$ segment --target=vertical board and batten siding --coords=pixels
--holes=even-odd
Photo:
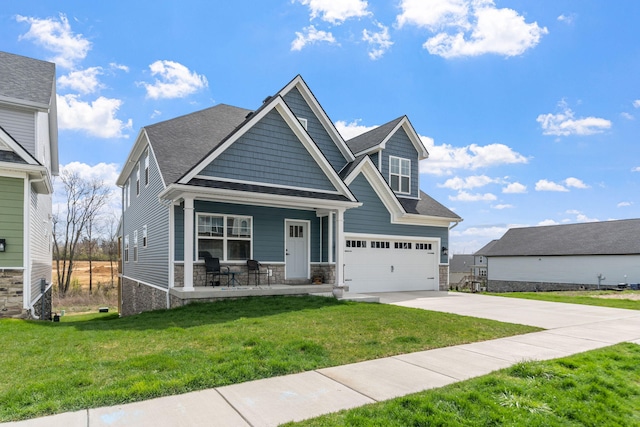
[[[36,153],[35,140],[36,124],[35,120],[36,116],[34,112],[25,110],[6,108],[0,108],[0,126],[10,135],[26,150],[36,158]]]
[[[640,255],[585,255],[583,256],[531,256],[509,257],[490,257],[487,265],[488,279],[493,280],[544,283],[569,283],[598,285],[598,274],[601,273],[606,279],[602,281],[601,286],[614,286],[620,283],[640,283]]]
[[[0,176],[0,238],[6,239],[6,251],[0,254],[0,268],[24,268],[24,180],[20,178],[12,178]]]
[[[364,176],[361,173],[351,184],[349,187],[359,202],[364,204],[357,208],[347,210],[344,215],[344,229],[345,233],[354,233],[418,237],[431,237],[441,239],[441,245],[448,247],[448,227],[423,226],[400,224],[391,224],[391,215],[372,187]],[[447,255],[441,255],[440,263],[448,263]]]
[[[277,111],[273,110],[263,118],[201,171],[201,175],[244,181],[256,182],[294,187],[308,188],[329,191],[336,191],[334,186],[310,154]]]
[[[253,258],[261,262],[284,262],[285,236],[285,219],[306,220],[310,222],[310,262],[319,262],[320,251],[319,247],[320,241],[319,231],[320,227],[320,220],[313,211],[231,204],[201,201],[196,200],[194,204],[195,215],[199,213],[251,216],[253,231]],[[175,228],[175,261],[184,261],[184,212],[182,206],[174,206]],[[194,236],[194,246],[197,245],[197,236]],[[197,221],[194,216],[194,224],[197,229]],[[194,247],[194,255],[198,253]]]
[[[419,194],[419,168],[418,153],[402,127],[386,142],[386,147],[383,153],[381,168],[381,172],[386,181],[390,182],[389,167],[389,157],[392,156],[411,160],[411,168],[410,193],[406,196],[417,198]]]
[[[31,188],[30,195],[30,245],[31,295],[30,303],[36,300],[41,295],[40,284],[40,279],[45,279],[46,283],[51,283],[52,277],[51,227],[51,221],[48,216],[51,212],[52,204],[51,194],[38,194]]]
[[[168,288],[169,266],[169,207],[160,202],[158,195],[164,188],[156,160],[151,150],[149,150],[149,184],[145,187],[144,180],[144,151],[130,174],[130,205],[125,212],[123,224],[124,236],[129,235],[129,262],[123,262],[124,275],[130,278],[161,287]],[[133,256],[134,252],[134,230],[138,230],[138,261],[134,262]],[[141,166],[140,179],[140,194],[136,197],[136,172],[139,164]],[[143,247],[143,225],[147,225],[148,247]]]
[[[284,96],[285,102],[296,116],[307,120],[307,131],[316,144],[327,159],[336,172],[340,171],[347,162],[339,149],[335,144],[318,118],[313,112],[302,95],[297,88],[294,88]]]

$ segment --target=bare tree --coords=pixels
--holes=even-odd
[[[119,219],[114,213],[105,218],[103,225],[103,252],[107,254],[110,264],[111,282],[111,286],[115,286],[115,274],[114,263],[117,259],[118,249],[118,231]]]
[[[109,190],[105,183],[100,180],[90,180],[80,177],[77,172],[63,170],[61,174],[60,179],[66,199],[66,212],[55,214],[53,220],[54,254],[56,261],[58,290],[61,295],[65,295],[69,289],[71,283],[71,279],[76,252],[80,238],[97,216],[108,200]]]

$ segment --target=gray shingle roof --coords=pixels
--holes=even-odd
[[[349,163],[342,168],[339,173],[339,175],[342,180],[346,179],[346,178],[364,159],[368,157],[369,156],[365,154],[358,157],[353,161]]]
[[[290,196],[326,200],[349,201],[347,197],[342,195],[292,189],[240,183],[194,178],[188,182],[189,185],[212,188],[216,188],[256,193]]]
[[[380,144],[398,124],[405,116],[403,116],[371,130],[349,140],[346,143],[353,153],[356,154],[367,150]]]
[[[4,52],[0,52],[0,93],[0,97],[2,97],[34,103],[40,104],[44,107],[48,107],[51,101],[53,86],[55,79],[55,64],[35,59]]]
[[[623,220],[522,228],[512,228],[487,251],[486,256],[550,256],[573,255],[617,255],[640,254],[640,219]]]
[[[399,197],[398,199],[407,213],[412,214],[417,214],[431,216],[461,220],[461,217],[438,202],[427,194],[420,190],[420,200],[414,199],[410,199]]]
[[[450,259],[449,268],[451,273],[469,273],[471,270],[474,263],[474,255],[470,254],[456,254]]]
[[[488,243],[483,247],[474,253],[474,255],[479,256],[486,256],[487,254],[490,250],[498,241],[496,238]]]
[[[153,148],[159,167],[167,185],[174,183],[197,164],[223,141],[240,125],[244,122],[251,110],[244,109],[223,104],[219,104],[213,107],[183,116],[145,127],[150,143]]]

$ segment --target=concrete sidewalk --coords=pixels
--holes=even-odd
[[[524,360],[543,360],[562,357],[626,341],[640,344],[640,311],[546,302],[470,294],[435,292],[376,293],[381,302],[541,327],[548,330],[524,335],[414,353],[262,380],[117,406],[93,409],[0,425],[21,427],[180,426],[275,426],[288,421],[299,420],[442,386],[458,381],[486,374]]]

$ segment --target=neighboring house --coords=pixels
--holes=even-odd
[[[474,274],[474,254],[454,254],[451,258],[449,264],[449,281],[451,289],[462,288],[469,285],[469,282]]]
[[[474,274],[479,277],[481,281],[485,281],[488,276],[488,259],[486,255],[491,249],[498,241],[497,239],[491,241],[479,250],[474,253]]]
[[[7,53],[0,51],[0,317],[17,317],[50,318],[51,308],[51,273],[52,258],[51,254],[52,175],[58,175],[58,153],[55,72],[55,64]],[[44,299],[40,281],[44,279],[45,284]],[[44,301],[44,316],[40,315]]]
[[[300,75],[273,96],[267,98],[255,112],[223,104],[142,128],[116,184],[123,188],[123,232],[122,315],[180,305],[195,299],[214,299],[212,287],[206,288],[202,252],[207,252],[239,272],[249,259],[257,259],[269,273],[271,283],[285,285],[310,284],[312,275],[322,277],[325,283],[349,286],[351,292],[447,289],[449,226],[463,219],[419,190],[419,161],[428,157],[427,151],[406,116],[345,142]]]
[[[564,290],[586,288],[611,287],[622,283],[635,284],[640,283],[640,219],[625,220],[533,227],[511,229],[489,249],[484,254],[490,264],[488,270],[488,291]]]

